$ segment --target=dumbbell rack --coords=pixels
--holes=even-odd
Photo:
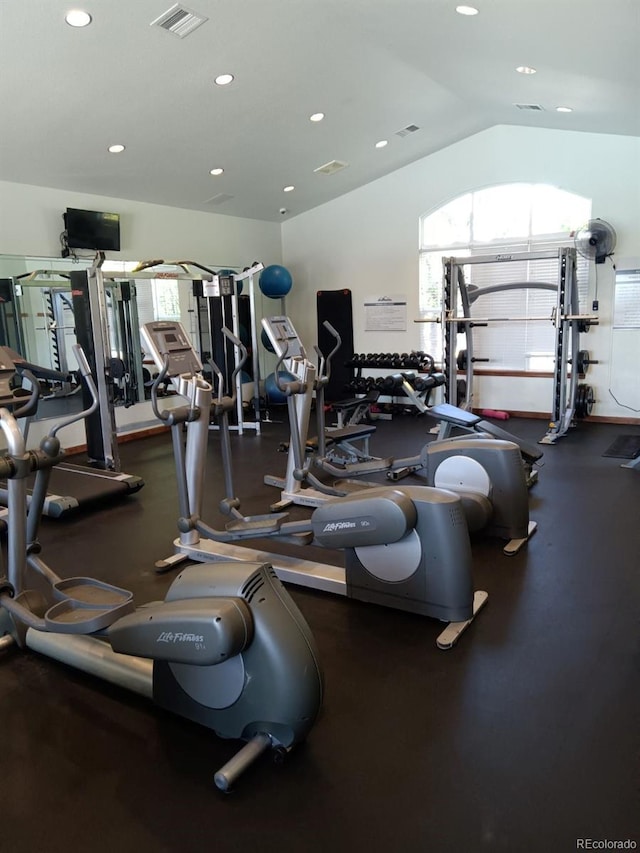
[[[403,397],[403,406],[415,405],[406,394],[403,386],[406,381],[416,381],[422,376],[430,376],[434,371],[434,360],[429,354],[420,351],[409,353],[380,353],[356,354],[345,364],[356,372],[347,388],[357,394],[365,395],[377,392],[381,396],[393,398]],[[397,372],[384,376],[363,376],[363,370],[392,370]],[[418,388],[416,392],[428,394],[428,390]]]

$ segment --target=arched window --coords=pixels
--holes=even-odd
[[[516,183],[494,186],[460,196],[420,219],[420,310],[422,316],[437,314],[442,309],[442,258],[547,250],[573,245],[573,233],[591,217],[591,200],[549,185]],[[495,323],[474,328],[475,356],[489,361],[482,368],[499,371],[524,371],[549,370],[553,368],[554,330],[552,324],[541,321]],[[477,303],[473,312],[479,317],[550,317],[557,300],[553,292],[522,288],[484,295]],[[511,282],[542,281],[557,283],[557,261],[540,260],[524,263],[478,264],[465,267],[465,282],[479,286]],[[438,323],[422,323],[420,347],[438,359],[442,358],[442,329]],[[577,277],[581,312],[588,310],[589,262],[578,255]]]

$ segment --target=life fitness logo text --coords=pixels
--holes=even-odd
[[[179,643],[203,643],[204,639],[203,635],[198,635],[191,633],[175,632],[161,632],[155,642],[172,644]]]
[[[347,521],[329,522],[323,527],[322,533],[328,533],[354,529],[358,527],[368,527],[372,524],[367,520],[362,519],[358,522],[352,521]]]

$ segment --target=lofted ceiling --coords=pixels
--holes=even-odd
[[[640,0],[466,0],[480,11],[473,18],[455,13],[456,0],[190,0],[183,8],[209,18],[183,39],[151,23],[174,5],[170,0],[77,0],[93,17],[89,27],[74,30],[63,19],[72,4],[55,0],[0,0],[0,180],[57,188],[265,220],[281,220],[317,206],[487,127],[508,124],[640,136]],[[334,159],[349,165],[331,176],[313,171]],[[214,84],[214,77],[229,72],[236,79],[224,88]],[[126,145],[124,153],[110,154],[106,149],[115,142]],[[525,75],[514,71],[520,65],[536,67],[537,74]],[[308,117],[320,110],[326,118],[314,124]],[[542,110],[519,110],[515,104],[538,105]],[[556,113],[557,106],[572,107],[571,113]],[[225,170],[218,178],[209,174],[217,166]],[[379,140],[389,140],[385,148],[374,147]]]

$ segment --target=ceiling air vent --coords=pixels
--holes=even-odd
[[[208,199],[204,201],[204,204],[218,205],[223,203],[233,198],[235,196],[225,193],[221,192]]]
[[[518,109],[528,111],[544,111],[544,109],[541,105],[535,104],[514,104]]]
[[[314,173],[326,175],[331,175],[347,167],[349,164],[343,161],[333,160],[321,166],[314,169]]]
[[[151,22],[150,26],[158,26],[180,38],[184,38],[209,19],[205,16],[178,4],[175,4],[163,14]]]
[[[402,138],[406,136],[419,130],[420,128],[414,124],[410,124],[400,130],[395,132],[395,135]]]

